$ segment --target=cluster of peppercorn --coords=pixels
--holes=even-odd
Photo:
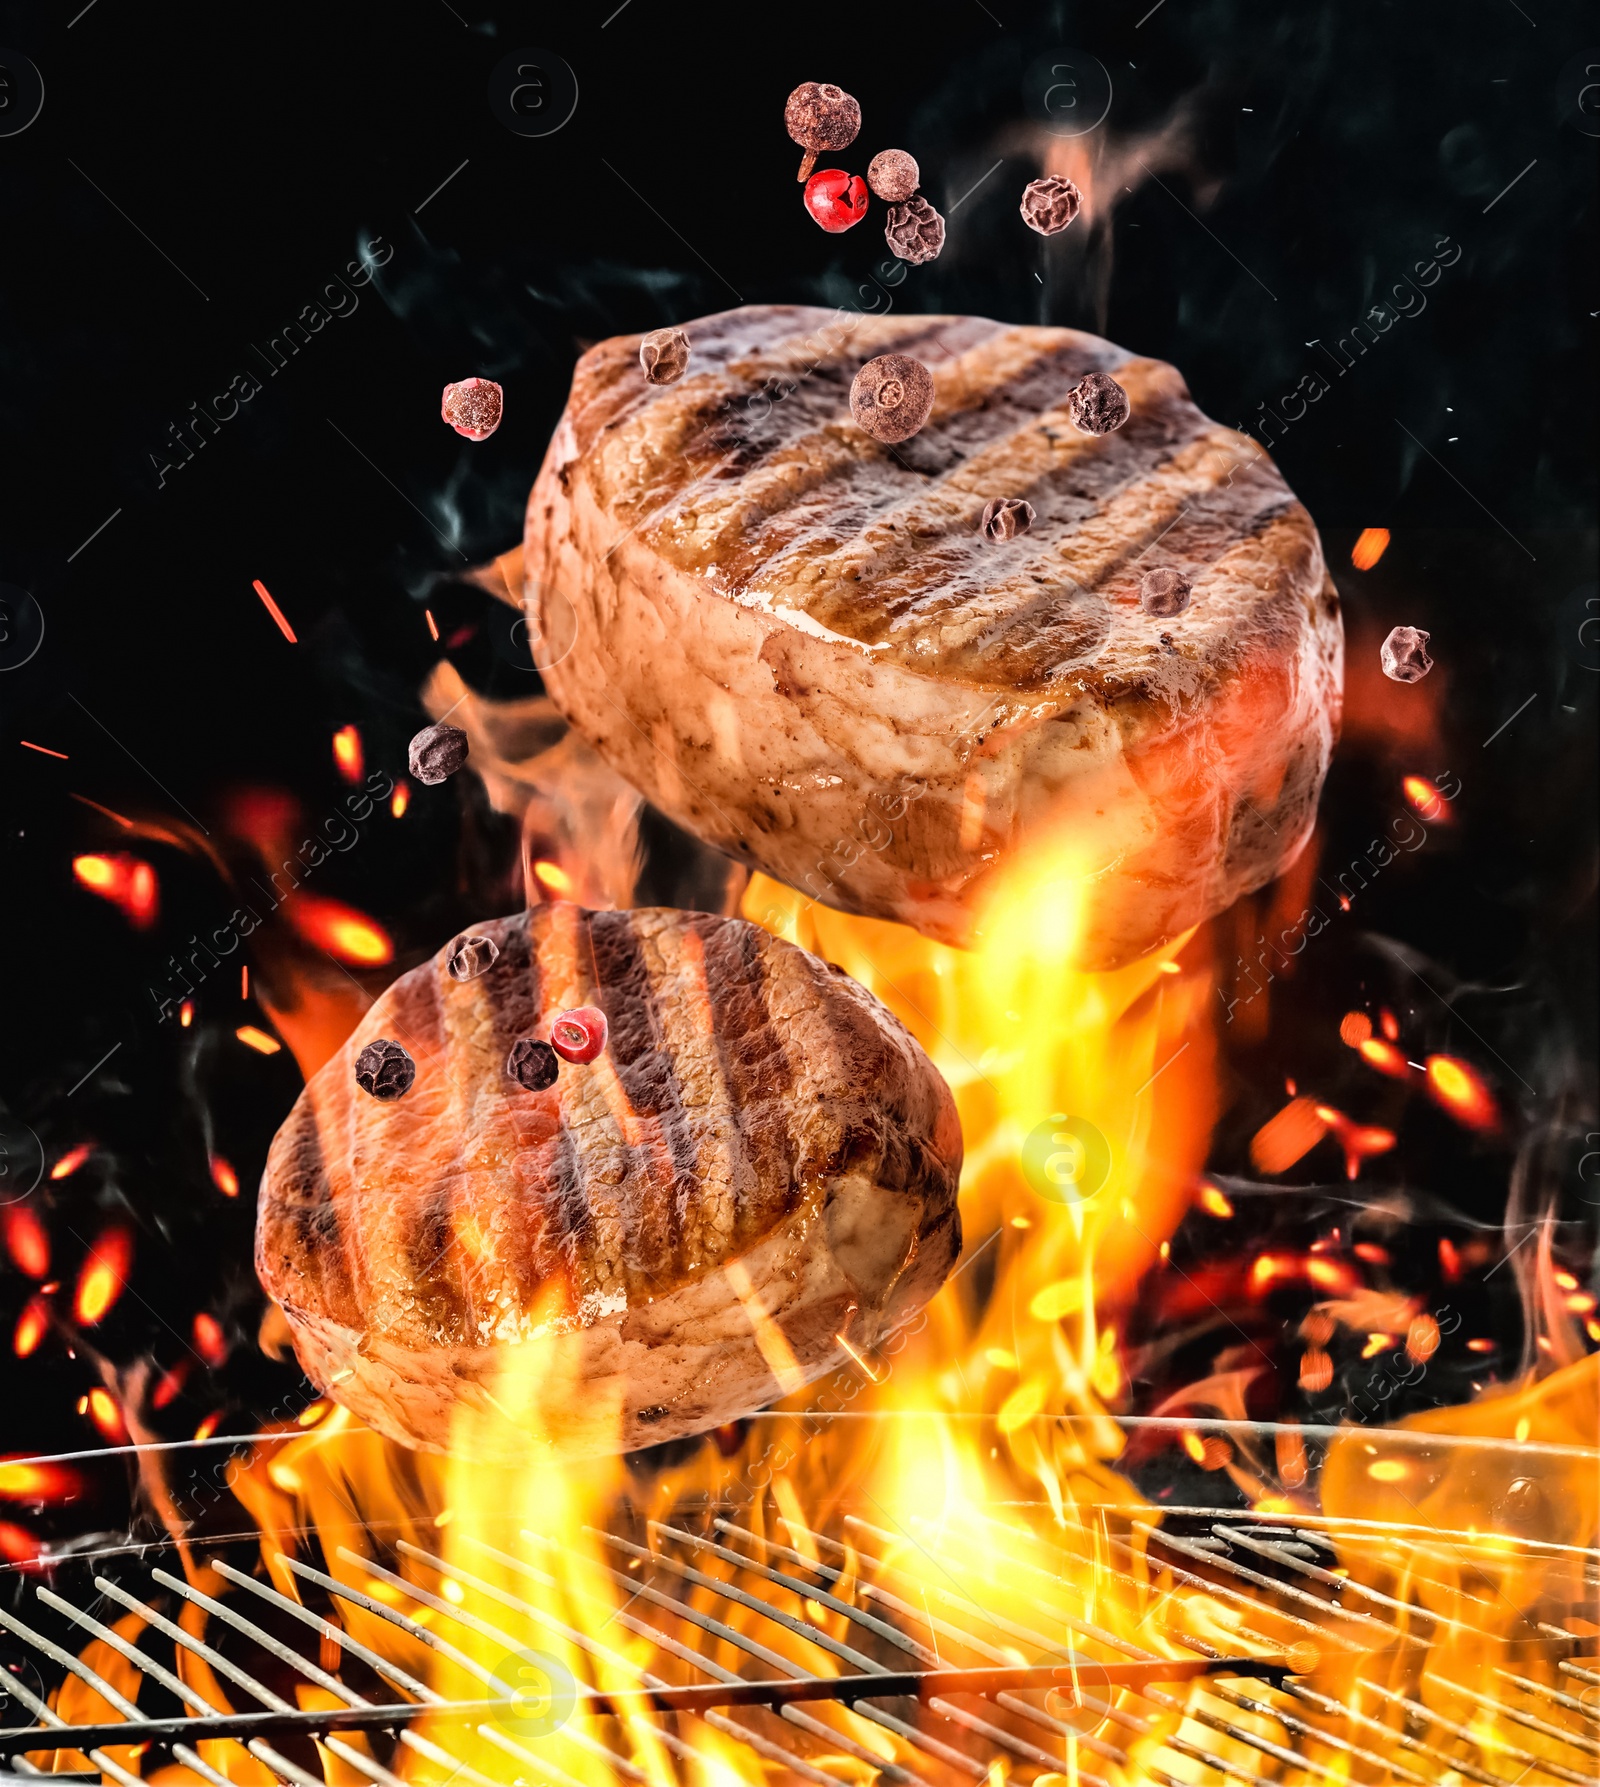
[[[798,177],[805,184],[804,199],[807,210],[822,229],[839,234],[862,220],[868,211],[868,190],[889,205],[884,238],[894,255],[912,264],[923,264],[937,257],[945,241],[945,220],[919,192],[920,172],[914,157],[900,149],[880,151],[870,162],[866,179],[838,168],[812,172],[818,153],[841,151],[856,140],[862,120],[857,100],[832,83],[807,82],[794,89],[785,105],[785,123],[789,136],[805,150]]]

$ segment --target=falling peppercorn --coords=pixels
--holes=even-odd
[[[821,227],[831,233],[840,233],[852,227],[865,216],[868,206],[867,187],[860,177],[835,168],[816,172],[805,185],[804,202],[807,210]]]
[[[1429,632],[1408,626],[1394,627],[1382,644],[1380,652],[1381,667],[1386,677],[1401,683],[1418,682],[1432,670],[1433,662],[1426,649],[1430,636]]]
[[[560,1068],[555,1049],[549,1043],[525,1037],[517,1040],[511,1048],[506,1065],[507,1074],[523,1088],[532,1091],[542,1091],[555,1083]]]
[[[946,229],[944,220],[929,202],[918,194],[890,206],[885,233],[887,244],[897,257],[912,264],[923,264],[936,258],[944,245]]]
[[[1048,236],[1060,233],[1072,223],[1081,208],[1081,192],[1071,180],[1055,176],[1046,176],[1028,184],[1023,193],[1020,208],[1023,219],[1035,232]]]
[[[464,764],[468,756],[468,741],[466,733],[461,729],[440,723],[422,729],[409,742],[408,761],[411,774],[425,785],[437,785],[450,777]]]
[[[1104,435],[1122,427],[1131,412],[1131,406],[1126,392],[1109,374],[1090,372],[1069,392],[1067,401],[1071,422],[1082,432],[1093,435]]]
[[[492,967],[500,952],[493,939],[483,936],[469,935],[458,938],[452,947],[446,962],[447,971],[455,981],[464,982],[478,978]]]
[[[458,434],[474,442],[486,441],[497,429],[503,417],[503,391],[499,384],[482,378],[472,377],[445,387],[441,404],[441,416]]]
[[[785,126],[790,137],[805,150],[797,178],[802,183],[808,179],[819,153],[840,151],[854,141],[860,130],[861,114],[858,102],[833,83],[806,82],[792,91],[785,105]]]
[[[994,543],[1003,543],[1028,532],[1036,519],[1036,513],[1032,505],[1023,499],[1008,497],[994,499],[986,504],[982,513],[979,530],[984,538]]]
[[[687,336],[681,329],[667,328],[650,332],[642,338],[639,353],[640,365],[647,383],[659,386],[675,383],[685,374],[690,356],[690,346]]]
[[[927,367],[905,355],[883,354],[866,362],[855,375],[850,392],[851,413],[857,424],[876,439],[893,445],[915,435],[927,421],[933,403],[933,382]]]
[[[416,1074],[415,1062],[400,1044],[385,1038],[377,1038],[364,1047],[357,1057],[354,1071],[358,1086],[368,1094],[382,1101],[398,1099],[410,1089]]]
[[[1140,587],[1140,602],[1145,612],[1157,618],[1171,618],[1185,611],[1191,603],[1192,585],[1189,579],[1172,567],[1157,567],[1143,574]]]
[[[879,152],[868,165],[867,183],[875,195],[889,203],[900,203],[910,198],[920,185],[920,172],[917,162],[909,153],[895,148]]]

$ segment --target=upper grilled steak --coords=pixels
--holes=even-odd
[[[1080,332],[941,316],[877,317],[772,305],[691,322],[689,375],[668,388],[645,382],[634,336],[606,340],[585,354],[527,510],[524,550],[529,626],[544,635],[547,687],[577,729],[660,808],[708,841],[840,908],[902,920],[946,941],[969,943],[993,866],[1033,840],[1056,838],[1085,896],[1077,957],[1107,967],[1147,952],[1277,874],[1305,842],[1338,725],[1343,645],[1336,597],[1312,522],[1259,446],[1201,415],[1175,369]],[[896,447],[878,443],[850,421],[850,382],[863,361],[892,351],[930,366],[936,401],[923,431]],[[1066,397],[1087,371],[1112,373],[1133,403],[1124,427],[1096,438],[1073,427]],[[1140,576],[1162,566],[1194,585],[1188,611],[1164,619],[1140,607]],[[1037,512],[1029,532],[998,544],[979,531],[986,503],[1023,497]]]
[[[562,903],[477,927],[501,952],[488,972],[463,983],[447,973],[448,949],[394,983],[305,1089],[272,1146],[261,1189],[255,1258],[262,1283],[286,1311],[307,1374],[376,1429],[407,1444],[515,1459],[527,1455],[530,1432],[489,1412],[512,1409],[536,1439],[572,1456],[617,1451],[703,1430],[749,1412],[842,1361],[839,1332],[860,1350],[909,1317],[940,1286],[959,1252],[960,1129],[947,1085],[899,1023],[854,980],[743,921],[667,909],[593,913]],[[505,1072],[512,1044],[581,1004],[606,1012],[610,1040],[592,1065],[564,1067],[546,1091],[526,1091]],[[376,1036],[401,1041],[418,1066],[405,1096],[382,1102],[356,1087],[354,1058]]]

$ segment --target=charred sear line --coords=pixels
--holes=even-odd
[[[548,1150],[549,1172],[542,1190],[540,1213],[545,1247],[561,1261],[575,1299],[585,1275],[583,1271],[584,1256],[593,1245],[595,1232],[594,1216],[573,1137],[564,1124],[559,1127]]]
[[[540,1007],[540,974],[537,955],[531,944],[528,914],[522,914],[499,932],[500,956],[484,979],[464,984],[458,997],[485,997],[491,1016],[494,1058],[502,1065],[515,1041],[534,1032]]]
[[[801,1195],[796,1154],[787,1119],[787,1104],[795,1083],[793,1068],[772,1018],[760,934],[753,926],[707,918],[697,920],[704,948],[706,979],[719,1058],[744,1156],[753,1170],[735,1177],[735,1242],[765,1231],[772,1221],[795,1207]]]
[[[664,1030],[648,965],[630,913],[590,913],[586,922],[599,1002],[609,1022],[609,1049],[620,1082],[634,1111],[656,1122],[665,1141],[674,1176],[673,1192],[665,1211],[645,1210],[632,1244],[657,1268],[664,1257],[679,1264],[689,1201],[697,1195],[697,1150]],[[664,1224],[664,1251],[652,1242],[649,1232]]]

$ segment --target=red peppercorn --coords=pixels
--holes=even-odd
[[[852,227],[866,215],[868,204],[868,189],[861,177],[836,169],[820,170],[809,179],[804,190],[804,203],[818,225],[831,233],[840,233]]]
[[[605,1047],[608,1031],[608,1021],[601,1011],[593,1007],[581,1007],[561,1013],[553,1022],[551,1028],[551,1045],[563,1059],[576,1064],[587,1064],[595,1060]]]

